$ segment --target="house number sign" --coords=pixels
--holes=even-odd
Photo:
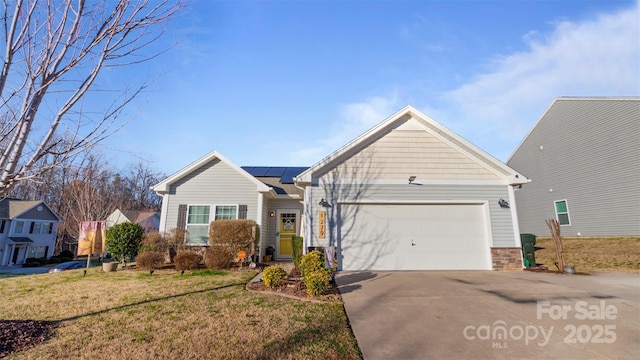
[[[319,239],[325,239],[326,233],[325,234],[326,224],[326,211],[319,211],[319,215],[318,217],[319,221],[318,226],[318,235]]]

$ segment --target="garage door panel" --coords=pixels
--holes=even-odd
[[[481,205],[459,205],[455,204],[427,205],[365,204],[367,205],[342,205],[343,213],[358,214],[342,221],[339,244],[342,257],[342,270],[401,270],[490,269],[488,238],[486,234],[484,213]]]

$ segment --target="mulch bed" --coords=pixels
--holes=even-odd
[[[274,288],[270,288],[266,286],[261,282],[251,282],[247,285],[247,289],[252,291],[263,292],[306,301],[338,303],[342,303],[342,299],[339,292],[336,284],[332,282],[330,283],[329,288],[326,294],[315,296],[309,295],[303,281],[301,280],[291,278],[282,282],[282,285]]]
[[[58,325],[57,322],[30,320],[0,320],[0,359],[13,353],[25,350],[47,340],[52,337],[54,331]]]

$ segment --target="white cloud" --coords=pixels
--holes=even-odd
[[[300,149],[292,154],[292,158],[299,163],[304,163],[313,164],[346,144],[371,128],[397,111],[403,106],[408,104],[399,104],[398,96],[395,90],[390,96],[380,96],[372,97],[362,102],[352,103],[341,106],[339,113],[339,120],[333,123],[328,136],[319,141],[314,145]]]
[[[554,98],[562,96],[636,96],[640,94],[640,12],[637,5],[631,9],[609,14],[601,14],[592,20],[576,22],[559,20],[551,33],[544,35],[533,32],[522,36],[529,50],[496,58],[491,65],[492,71],[477,76],[474,80],[444,95],[443,99],[447,106],[437,112],[447,113],[447,117],[457,131],[484,136],[479,142],[475,141],[479,147],[490,143],[489,151],[503,160],[514,148],[542,114]],[[500,150],[497,143],[509,144],[509,149]]]
[[[559,20],[551,33],[542,34],[532,30],[521,38],[528,48],[524,51],[498,56],[488,65],[490,70],[476,76],[465,84],[436,98],[421,91],[402,89],[404,93],[410,93],[413,99],[428,98],[429,103],[411,104],[504,162],[556,97],[567,96],[640,96],[640,9],[637,4],[632,8],[613,13],[600,14],[590,20],[578,21]],[[368,98],[364,101],[347,104],[341,107],[339,121],[334,122],[329,136],[294,153],[293,158],[311,164],[336,150],[406,105],[404,96],[399,96],[400,90],[396,88],[389,95]],[[404,29],[406,36],[409,29]]]

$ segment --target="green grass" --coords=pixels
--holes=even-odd
[[[42,320],[56,326],[52,336],[23,352],[10,354],[8,359],[103,359],[142,358],[198,359],[205,358],[238,359],[358,359],[360,355],[355,338],[351,332],[342,305],[337,303],[312,303],[245,291],[245,283],[256,273],[203,271],[178,275],[175,270],[158,270],[150,277],[147,272],[123,271],[104,273],[99,268],[92,268],[84,278],[81,271],[15,277],[0,279],[0,290],[3,295],[0,304],[0,327],[3,320]]]

